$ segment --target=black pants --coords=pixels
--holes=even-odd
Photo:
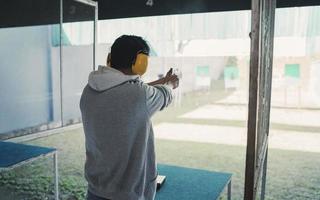
[[[108,199],[101,197],[95,195],[90,192],[89,191],[88,189],[87,194],[86,200],[111,200],[109,199]]]

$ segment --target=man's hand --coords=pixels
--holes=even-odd
[[[173,70],[173,68],[170,68],[170,69],[167,73],[165,77],[166,78],[172,76]]]
[[[169,70],[164,78],[165,84],[170,86],[174,89],[176,89],[179,85],[179,79],[177,75],[173,74],[173,70],[171,67],[170,70]]]
[[[151,86],[159,84],[167,85],[171,87],[173,88],[171,89],[174,89],[178,87],[179,85],[179,77],[178,79],[177,75],[173,74],[173,70],[171,67],[170,69],[167,73],[165,77],[155,81],[148,83],[148,85],[152,85]]]

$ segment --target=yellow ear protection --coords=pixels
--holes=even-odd
[[[135,63],[132,66],[132,71],[133,73],[138,75],[142,75],[146,72],[148,64],[148,55],[147,55],[143,53],[138,53],[136,57]]]

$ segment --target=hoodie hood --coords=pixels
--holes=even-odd
[[[88,83],[89,86],[93,89],[97,91],[103,91],[119,85],[125,82],[132,80],[139,80],[139,75],[126,75],[119,71],[113,68],[106,66],[99,66],[97,71],[92,71],[89,76]]]

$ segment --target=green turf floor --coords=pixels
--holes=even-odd
[[[157,161],[161,163],[216,171],[233,172],[233,195],[234,199],[242,199],[243,192],[244,176],[245,147],[202,143],[176,141],[162,140],[156,140]],[[267,183],[267,199],[272,199],[276,200],[283,199],[319,199],[320,195],[320,154],[292,151],[288,151],[271,149],[269,153],[269,159]],[[86,191],[86,183],[83,177],[84,149],[84,139],[82,129],[71,131],[28,142],[26,143],[47,146],[52,146],[58,148],[59,152],[60,186],[62,199],[83,199]],[[3,194],[9,193],[26,197],[26,199],[49,199],[53,196],[52,173],[52,160],[49,158],[44,158],[29,165],[21,167],[9,172],[1,173],[0,182]]]

